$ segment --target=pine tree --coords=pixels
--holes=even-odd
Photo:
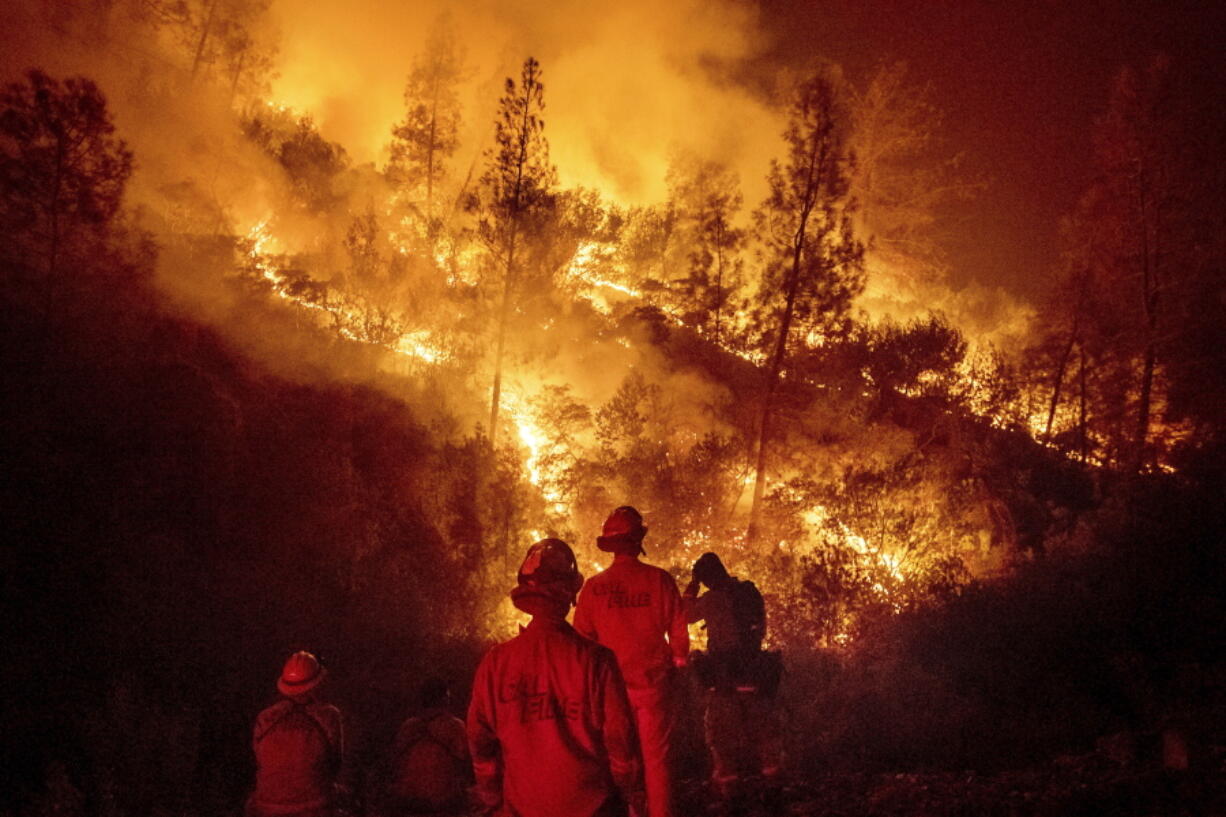
[[[406,82],[404,97],[406,109],[405,118],[393,128],[387,174],[403,202],[424,227],[423,232],[431,249],[441,226],[436,204],[440,185],[446,178],[446,164],[458,147],[461,115],[458,87],[463,75],[463,55],[446,20],[441,18],[435,25],[427,41],[425,49],[415,60]]]
[[[495,147],[487,152],[487,166],[481,180],[478,206],[480,211],[479,234],[501,285],[500,302],[498,307],[493,382],[488,434],[492,444],[496,440],[507,327],[518,293],[526,242],[535,221],[551,209],[557,170],[550,163],[542,116],[544,105],[541,65],[531,57],[524,62],[520,82],[507,78],[495,125]]]
[[[679,159],[674,161],[668,176],[672,209],[676,212],[686,256],[686,275],[675,287],[683,320],[719,345],[726,330],[725,309],[739,286],[743,265],[740,251],[744,242],[744,232],[732,225],[743,202],[736,175],[723,165],[712,161]]]
[[[41,270],[50,288],[60,270],[62,258],[76,240],[88,233],[99,233],[112,222],[120,208],[124,187],[132,169],[132,155],[122,140],[114,136],[114,128],[102,94],[91,80],[77,77],[59,81],[33,69],[24,82],[7,85],[0,94],[0,228],[8,237],[4,253]]]
[[[768,464],[768,450],[777,389],[788,364],[788,353],[797,343],[826,342],[847,333],[851,303],[864,287],[863,245],[853,237],[851,217],[854,207],[849,195],[852,160],[847,147],[847,116],[840,99],[837,78],[820,70],[797,87],[784,137],[789,150],[785,161],[773,160],[768,178],[770,193],[755,215],[757,231],[762,242],[762,278],[756,304],[765,364],[762,403],[756,441],[755,483],[748,534],[751,541],[757,533]]]

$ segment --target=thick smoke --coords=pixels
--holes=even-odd
[[[331,1],[311,4],[280,2],[273,8],[282,32],[282,60],[272,96],[295,107],[314,112],[325,134],[347,145],[357,161],[383,161],[389,128],[402,114],[403,79],[429,28],[441,19],[449,22],[466,53],[469,70],[464,113],[466,138],[458,163],[474,159],[489,140],[493,111],[504,77],[516,75],[525,56],[535,56],[545,68],[547,133],[563,185],[591,187],[624,204],[644,204],[662,200],[669,155],[680,149],[727,162],[740,169],[752,201],[762,193],[763,157],[771,155],[778,141],[779,118],[747,88],[726,80],[727,69],[756,57],[762,35],[751,12],[742,4],[689,2],[662,4],[638,0],[599,10],[579,0],[544,4],[509,2],[392,4]]]

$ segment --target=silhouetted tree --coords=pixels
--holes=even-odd
[[[271,5],[270,0],[143,0],[142,9],[156,24],[167,29],[174,40],[190,60],[190,77],[193,82],[200,77],[218,71],[218,78],[228,83],[232,98],[245,74],[269,67],[273,50],[261,42],[257,34],[258,23]]]
[[[1196,160],[1198,140],[1189,115],[1188,95],[1166,59],[1158,59],[1145,72],[1122,71],[1113,84],[1107,112],[1095,128],[1096,177],[1069,221],[1067,260],[1045,308],[1048,330],[1036,348],[1049,362],[1043,436],[1054,440],[1072,427],[1081,453],[1100,448],[1105,459],[1133,471],[1149,469],[1161,461],[1179,434],[1165,410],[1170,382],[1168,371],[1188,347],[1179,340],[1214,303],[1190,297],[1210,261],[1214,224],[1205,214],[1204,169],[1213,162]],[[1075,356],[1078,362],[1076,406],[1061,415],[1066,379]]]
[[[679,257],[677,240],[678,215],[674,202],[670,200],[659,204],[634,207],[628,211],[620,251],[624,263],[634,274],[638,289],[647,303],[658,308],[672,308],[670,286],[678,269],[683,267],[684,259]]]
[[[32,69],[24,82],[9,84],[0,94],[0,223],[6,236],[4,252],[15,260],[39,269],[45,276],[49,296],[67,248],[88,234],[98,237],[118,214],[126,181],[132,171],[132,156],[122,139],[116,137],[105,99],[92,81],[79,77],[60,81]]]
[[[349,166],[348,155],[342,146],[324,138],[310,116],[295,117],[291,111],[258,106],[253,114],[244,121],[243,128],[246,135],[280,163],[286,172],[293,192],[301,206],[313,213],[325,213],[337,204],[338,196],[334,188],[334,179]]]
[[[542,116],[544,104],[540,65],[535,59],[529,58],[524,62],[520,82],[507,78],[495,125],[495,148],[487,152],[487,167],[481,179],[479,234],[489,254],[490,264],[500,279],[501,296],[497,314],[494,376],[491,400],[489,434],[491,442],[496,441],[507,327],[518,293],[526,241],[535,220],[552,207],[552,189],[556,183],[556,171],[550,161]]]
[[[674,287],[679,297],[683,320],[720,345],[724,327],[725,309],[742,282],[743,260],[739,254],[744,241],[744,232],[732,225],[743,201],[736,176],[726,166],[710,161],[677,159],[672,165],[668,177],[671,200],[686,253],[686,274]]]
[[[942,151],[941,130],[944,116],[932,97],[931,88],[910,82],[906,63],[888,63],[878,68],[862,91],[852,87],[849,111],[853,123],[848,142],[857,159],[851,175],[851,196],[857,201],[856,232],[872,242],[871,252],[885,260],[893,269],[924,277],[939,277],[944,274],[945,262],[937,229],[944,206],[969,196],[982,185],[959,171],[959,157]]]
[[[387,176],[397,189],[401,204],[416,216],[431,247],[440,226],[436,202],[439,185],[446,177],[446,164],[458,146],[461,115],[458,86],[463,74],[463,54],[446,19],[439,19],[432,28],[424,50],[415,60],[406,82],[404,97],[406,109],[405,118],[393,127]]]
[[[786,161],[773,160],[768,179],[771,193],[754,216],[762,245],[762,271],[757,306],[765,364],[761,411],[757,430],[755,478],[749,533],[751,540],[756,533],[768,462],[768,449],[775,394],[796,334],[804,344],[845,335],[851,302],[864,287],[863,246],[852,234],[851,214],[854,208],[849,196],[851,159],[847,145],[847,117],[834,76],[820,71],[797,87],[784,137],[789,149]]]

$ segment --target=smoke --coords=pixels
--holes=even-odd
[[[436,20],[451,26],[469,68],[464,100],[465,140],[457,158],[461,165],[474,161],[489,141],[495,105],[505,76],[516,76],[525,57],[535,56],[545,68],[547,134],[563,185],[592,187],[622,204],[642,204],[662,200],[668,157],[678,149],[730,163],[752,187],[751,201],[761,192],[763,157],[772,154],[779,130],[779,118],[747,88],[725,80],[722,67],[748,62],[759,53],[763,38],[747,6],[725,2],[656,3],[639,0],[595,10],[579,0],[545,4],[499,0],[464,4],[434,3],[396,4],[334,0],[312,3],[279,1],[273,10],[283,37],[279,77],[272,88],[275,100],[314,113],[324,134],[345,144],[357,161],[383,162],[390,128],[404,114],[401,97],[405,76]]]
[[[96,80],[107,95],[120,131],[138,158],[128,200],[158,233],[243,234],[275,212],[280,253],[312,253],[329,244],[334,252],[348,217],[379,196],[369,193],[373,168],[383,167],[392,125],[403,116],[404,79],[434,26],[448,26],[465,56],[462,140],[449,168],[456,179],[479,172],[505,76],[516,76],[525,57],[536,56],[545,68],[546,132],[563,187],[585,186],[624,206],[663,201],[670,158],[683,153],[725,163],[740,175],[747,211],[763,198],[769,158],[780,155],[782,116],[758,89],[772,85],[765,73],[770,36],[751,5],[726,1],[662,3],[637,0],[596,11],[580,0],[543,4],[512,0],[399,4],[344,0],[275,0],[256,34],[277,47],[267,96],[272,103],[312,116],[324,137],[343,145],[354,165],[368,168],[351,174],[336,211],[316,218],[293,212],[281,168],[240,134],[226,83],[195,82],[189,75],[192,54],[149,19],[146,2],[120,0],[97,5],[29,1],[12,5],[0,52],[0,66],[7,81],[33,65],[58,75],[83,74]],[[941,310],[972,339],[1012,348],[1026,334],[1028,310],[998,289],[976,286],[954,291],[946,282],[874,265],[861,307],[872,317],[906,319]],[[557,365],[588,399],[605,400],[632,364],[653,370],[637,353],[607,342],[589,345],[589,357],[566,350]],[[161,265],[164,283],[198,303],[225,300],[188,261]],[[311,274],[325,279],[338,274],[335,257]],[[603,376],[593,379],[590,355],[601,355]],[[226,311],[223,303],[210,305],[213,316]]]

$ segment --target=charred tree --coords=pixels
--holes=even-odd
[[[851,216],[855,206],[849,194],[852,161],[847,142],[847,120],[834,76],[819,72],[798,87],[784,135],[789,151],[785,161],[773,160],[768,179],[771,192],[754,217],[762,243],[763,268],[757,307],[765,365],[763,372],[762,403],[755,444],[755,478],[748,537],[752,541],[758,531],[769,456],[768,452],[777,391],[798,329],[803,329],[802,342],[824,342],[846,334],[849,327],[848,313],[853,299],[864,289],[864,246],[853,236]]]

